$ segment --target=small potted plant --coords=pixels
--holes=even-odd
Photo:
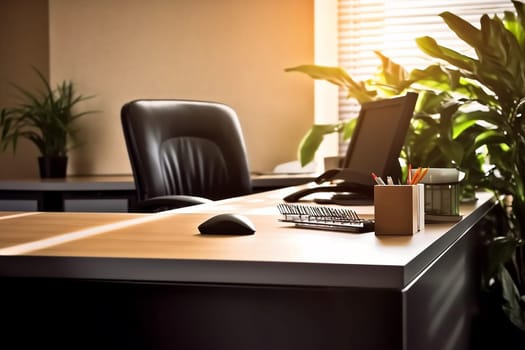
[[[39,160],[40,176],[44,178],[53,177],[66,177],[68,150],[79,145],[76,136],[77,130],[73,122],[78,118],[95,111],[73,111],[73,107],[82,101],[90,98],[93,96],[84,96],[77,94],[71,81],[60,82],[54,90],[47,79],[38,69],[34,68],[43,86],[43,90],[32,92],[17,85],[12,84],[21,96],[22,100],[17,106],[3,108],[0,113],[0,147],[3,152],[11,145],[14,153],[16,150],[17,143],[20,138],[26,138],[36,145],[40,153]]]

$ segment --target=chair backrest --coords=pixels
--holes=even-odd
[[[124,136],[131,164],[139,201],[159,196],[174,195],[190,195],[204,197],[215,200],[251,193],[251,183],[246,149],[238,117],[232,108],[221,103],[185,100],[135,100],[125,104],[121,110],[121,118]]]

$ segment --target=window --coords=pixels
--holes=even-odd
[[[417,0],[338,0],[338,64],[345,69],[356,80],[364,80],[370,78],[376,70],[380,62],[373,51],[378,50],[409,70],[416,68],[423,68],[435,61],[422,53],[415,43],[415,39],[420,36],[428,35],[434,38],[442,45],[470,55],[474,55],[468,46],[455,36],[454,32],[450,30],[439,15],[445,11],[449,11],[467,20],[475,26],[479,28],[479,20],[482,14],[486,13],[490,15],[501,14],[506,10],[515,11],[510,0],[490,1],[486,0],[466,1],[442,0],[438,1],[430,0],[425,1]],[[357,116],[359,106],[355,101],[346,98],[344,91],[339,94],[339,118],[345,119]],[[344,152],[346,145],[339,147]]]

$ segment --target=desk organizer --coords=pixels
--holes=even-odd
[[[429,215],[443,215],[448,216],[452,215],[454,216],[459,215],[459,183],[455,183],[451,184],[425,184],[425,212]]]
[[[462,217],[459,212],[460,205],[460,173],[457,169],[451,168],[430,168],[427,174],[421,181],[425,187],[425,214],[427,222],[444,221],[458,221]]]
[[[374,186],[375,235],[412,235],[424,228],[424,188],[422,184],[416,185],[378,185]]]

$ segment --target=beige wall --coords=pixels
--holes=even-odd
[[[48,8],[47,0],[0,0],[0,14],[2,14],[0,22],[0,108],[11,105],[18,102],[17,94],[9,83],[15,83],[26,88],[39,87],[39,82],[31,68],[32,64],[47,76],[49,71]],[[16,155],[10,147],[6,152],[0,152],[0,178],[10,178],[33,177],[38,175],[37,162],[38,153],[34,145],[22,139],[17,146]]]
[[[97,114],[84,117],[79,124],[84,145],[71,153],[70,174],[131,174],[120,123],[120,108],[127,101],[138,98],[184,98],[221,101],[232,106],[239,115],[247,146],[252,170],[269,170],[278,163],[296,159],[296,150],[299,141],[313,121],[313,82],[302,75],[284,72],[284,68],[313,61],[313,0],[201,0],[197,1],[177,0],[49,0],[50,58],[50,80],[55,83],[63,79],[72,79],[82,94],[97,96],[82,107],[100,110]]]

